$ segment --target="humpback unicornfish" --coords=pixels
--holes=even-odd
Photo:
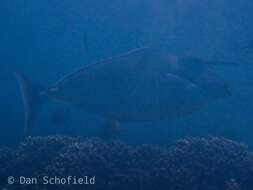
[[[109,119],[121,122],[130,121],[145,121],[168,120],[183,115],[189,114],[201,108],[210,102],[228,96],[230,93],[228,86],[215,72],[212,65],[219,64],[233,64],[233,63],[221,61],[208,61],[197,58],[171,55],[163,51],[150,48],[135,49],[122,55],[101,61],[97,63],[87,65],[80,69],[72,73],[67,75],[49,88],[44,88],[39,85],[35,84],[20,72],[16,72],[23,97],[25,112],[25,129],[26,135],[30,134],[34,124],[35,119],[39,111],[40,107],[47,98],[50,98],[64,101],[80,107],[86,111],[95,113]]]

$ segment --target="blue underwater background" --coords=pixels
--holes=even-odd
[[[135,48],[146,47],[156,47],[165,49],[172,53],[190,55],[205,59],[216,59],[240,63],[236,66],[218,65],[214,68],[228,83],[232,92],[231,96],[210,104],[204,108],[187,116],[167,121],[122,123],[115,139],[126,146],[142,146],[142,144],[149,144],[159,147],[167,146],[179,139],[189,138],[192,145],[209,142],[215,144],[219,142],[211,137],[219,138],[225,150],[230,149],[225,146],[238,147],[242,151],[239,145],[229,144],[242,142],[248,146],[247,153],[253,149],[253,23],[253,1],[247,0],[142,0],[77,0],[73,1],[65,0],[45,0],[41,1],[27,0],[0,0],[0,79],[1,86],[0,97],[0,147],[8,147],[15,150],[23,140],[24,126],[24,115],[22,99],[17,81],[14,75],[14,71],[21,71],[45,87],[50,86],[66,75],[85,65],[126,52]],[[75,137],[83,138],[100,137],[104,118],[82,111],[71,105],[53,101],[48,101],[43,108],[36,121],[36,126],[32,134],[35,142],[44,147],[48,138],[48,147],[51,141],[64,143],[76,141]],[[106,144],[115,142],[100,139],[87,141],[97,147],[100,142],[102,147],[108,148],[113,147],[117,153],[117,145]],[[240,189],[246,189],[253,186],[247,182],[248,178],[252,179],[253,168],[246,180],[240,183],[245,185]],[[164,184],[150,189],[170,189]],[[224,190],[239,190],[239,186],[234,185]],[[16,157],[6,155],[12,154],[10,150],[8,153],[3,153],[7,159]],[[24,146],[37,147],[27,140]],[[195,154],[196,149],[183,149]],[[55,136],[66,136],[54,141]],[[158,153],[151,148],[150,155]],[[163,157],[164,153],[160,151],[157,155]],[[172,189],[183,190],[176,186]],[[42,136],[47,139],[37,140]],[[127,185],[120,187],[127,190]],[[17,172],[18,167],[11,170]],[[203,190],[204,184],[198,188]],[[213,188],[205,186],[207,190]],[[123,185],[131,182],[122,182]],[[136,189],[149,189],[144,188],[139,187]],[[21,189],[18,185],[15,189]],[[156,171],[161,174],[162,170]],[[169,154],[177,155],[175,152]],[[113,153],[109,154],[113,158]]]

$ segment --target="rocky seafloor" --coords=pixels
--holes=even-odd
[[[245,145],[223,138],[191,138],[179,140],[171,145],[161,147],[149,145],[132,146],[117,142],[109,142],[99,139],[88,139],[65,137],[31,137],[24,140],[16,149],[0,149],[0,189],[60,189],[124,190],[233,190],[253,190],[253,154]],[[43,176],[65,178],[69,176],[80,178],[86,176],[96,176],[95,184],[82,185],[78,184],[52,185],[46,185],[42,183]],[[36,177],[38,180],[37,185],[22,184],[18,184],[20,175],[27,178]],[[12,176],[16,179],[14,184],[8,185],[7,176]]]

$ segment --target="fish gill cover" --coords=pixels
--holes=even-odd
[[[206,138],[189,138],[178,140],[171,145],[160,147],[149,145],[144,145],[132,146],[118,142],[109,142],[96,138],[76,138],[57,136],[52,136],[48,137],[30,137],[26,139],[15,149],[1,149],[0,154],[0,188],[4,189],[73,189],[116,190],[154,190],[158,189],[163,190],[252,190],[253,186],[253,154],[245,145],[223,138],[214,137]],[[39,184],[34,186],[24,185],[6,185],[6,177],[11,176],[15,177],[22,176],[45,176],[43,175],[60,177],[73,176],[78,177],[91,175],[96,177],[96,183],[87,185],[45,185]]]

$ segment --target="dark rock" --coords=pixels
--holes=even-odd
[[[15,189],[66,189],[123,190],[135,189],[142,190],[157,190],[155,189],[177,190],[253,190],[253,155],[245,145],[229,140],[222,138],[190,138],[177,141],[174,145],[163,147],[155,147],[151,145],[144,145],[135,147],[117,142],[107,142],[100,139],[87,139],[64,137],[37,137],[25,139],[16,150],[0,150],[0,189],[6,188]],[[20,176],[39,178],[41,184],[43,176],[72,177],[96,176],[96,185],[22,185],[15,184],[13,185],[7,185],[7,176],[13,176],[17,179]]]

